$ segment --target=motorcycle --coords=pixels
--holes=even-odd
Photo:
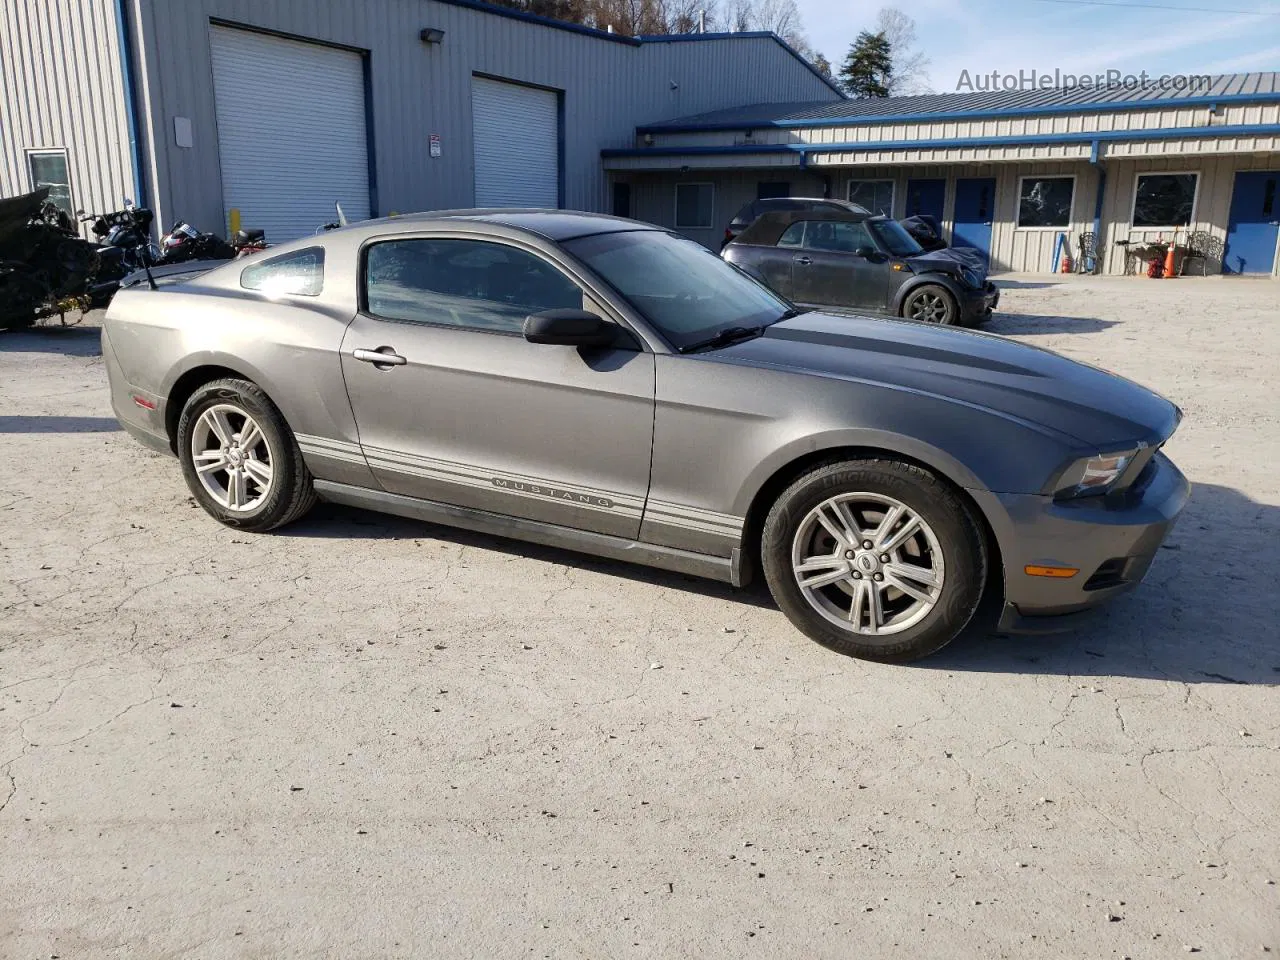
[[[123,209],[103,214],[86,214],[79,210],[80,222],[91,224],[90,230],[98,242],[98,251],[101,263],[92,286],[88,291],[93,307],[105,306],[125,276],[160,262],[160,249],[150,240],[150,230],[154,218],[151,210],[135,206],[129,198],[125,198]]]
[[[241,229],[236,232],[231,241],[231,246],[237,259],[266,250],[269,245],[266,240],[264,231],[260,229],[247,230]]]
[[[222,260],[233,259],[236,255],[235,249],[223,239],[213,234],[200,232],[185,221],[178,220],[169,232],[162,237],[160,245],[161,256],[158,262],[162,265],[180,263],[196,260]]]
[[[43,188],[26,195],[0,200],[0,329],[30,327],[39,320],[57,314],[65,326],[68,311],[77,310],[82,313],[90,307],[86,290],[100,267],[100,256],[96,248],[77,234],[74,221],[48,199],[49,189]]]

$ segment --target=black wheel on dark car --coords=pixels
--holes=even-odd
[[[292,433],[279,410],[256,384],[242,379],[225,379],[207,383],[192,394],[182,410],[177,433],[177,450],[186,482],[199,504],[216,519],[229,526],[253,532],[264,532],[297,520],[316,503],[313,480]]]
[[[878,459],[842,461],[821,466],[797,479],[777,498],[764,523],[761,547],[762,566],[772,595],[788,618],[809,637],[843,655],[896,664],[919,659],[945,646],[968,624],[979,604],[986,580],[987,557],[983,535],[969,507],[952,488],[925,469],[898,461]]]
[[[958,323],[959,313],[957,302],[950,292],[943,287],[933,284],[925,284],[912,291],[903,302],[902,317],[934,324],[952,325]]]

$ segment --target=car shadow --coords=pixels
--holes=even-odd
[[[664,588],[680,590],[730,602],[772,608],[776,607],[761,579],[741,589],[725,583],[670,571],[596,557],[588,554],[380,513],[343,505],[321,503],[301,521],[277,531],[272,535],[333,539],[430,539],[451,544],[498,552],[506,555],[583,569]]]
[[[101,357],[101,330],[95,315],[93,319],[86,318],[84,322],[71,326],[44,325],[21,330],[0,331],[0,353],[30,353],[63,355],[73,357]]]
[[[950,672],[1033,674],[1091,677],[1117,676],[1188,683],[1280,685],[1280,629],[1271,597],[1280,578],[1280,506],[1258,503],[1233,488],[1200,483],[1142,586],[1093,612],[1071,632],[1038,636],[996,635],[1000,596],[989,597],[972,623],[952,644],[912,668]],[[340,539],[425,538],[585,569],[663,588],[681,590],[725,602],[777,609],[760,578],[742,590],[715,581],[338,505],[322,504],[305,519],[277,535]]]
[[[1099,318],[1024,314],[1018,313],[1009,313],[998,311],[980,328],[985,332],[1007,335],[1069,334],[1094,333],[1116,326],[1118,322]]]
[[[78,433],[120,432],[121,428],[116,418],[106,417],[46,416],[10,416],[0,415],[0,434]]]
[[[1062,281],[1054,282],[1022,281],[1016,280],[1005,280],[998,277],[994,277],[990,279],[999,289],[1043,289],[1056,287],[1062,285]]]
[[[1070,632],[1043,636],[994,636],[996,612],[989,604],[959,638],[938,654],[917,664],[917,668],[955,672],[1041,674],[1090,677],[1117,676],[1195,683],[1280,685],[1280,622],[1275,611],[1274,593],[1280,578],[1280,507],[1256,502],[1235,489],[1212,484],[1196,484],[1186,510],[1158,555],[1143,585],[1097,609]]]

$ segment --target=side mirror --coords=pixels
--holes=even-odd
[[[523,325],[523,334],[526,340],[533,343],[573,346],[603,346],[611,344],[614,340],[616,325],[593,313],[574,309],[557,309],[542,312],[528,316]]]
[[[855,249],[854,254],[865,259],[873,259],[876,255],[877,251],[872,246],[864,245]]]

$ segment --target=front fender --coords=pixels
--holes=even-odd
[[[903,304],[912,291],[924,285],[942,286],[954,297],[958,308],[962,308],[968,294],[961,284],[948,274],[941,272],[931,272],[927,273],[914,274],[902,283],[891,299],[889,312],[900,317]]]

